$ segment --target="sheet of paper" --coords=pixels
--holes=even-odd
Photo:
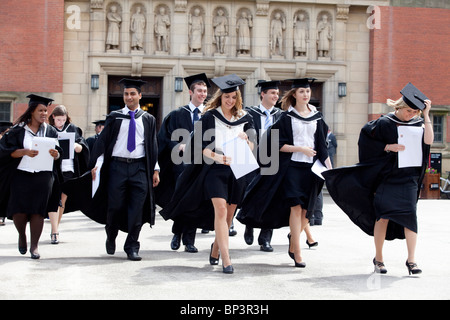
[[[398,162],[399,168],[414,167],[421,167],[423,162],[423,153],[422,149],[423,133],[423,127],[403,126],[398,126],[398,144],[405,146],[405,150],[398,152]]]
[[[96,177],[92,182],[92,199],[99,187],[100,183],[100,174],[103,162],[104,156],[105,155],[101,155],[97,160],[96,165],[97,169],[96,173]]]
[[[322,163],[321,161],[317,160],[316,160],[311,169],[313,173],[314,173],[322,179],[325,180],[325,179],[322,175],[322,173],[328,170]]]
[[[62,159],[69,159],[73,160],[74,158],[74,151],[75,137],[75,133],[73,132],[62,132],[58,133],[58,138],[60,145],[60,146],[63,150]]]
[[[259,168],[257,161],[250,148],[246,141],[238,137],[228,141],[223,144],[223,151],[226,156],[231,158],[231,164],[230,166],[234,175],[236,179],[238,179],[254,171]]]
[[[30,168],[36,172],[43,171],[53,171],[54,158],[50,154],[50,149],[55,149],[56,144],[56,140],[54,138],[38,137],[34,137],[32,143],[32,150],[36,150],[40,152],[38,154],[35,158],[30,158],[29,162]]]

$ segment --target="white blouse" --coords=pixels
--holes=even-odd
[[[317,129],[317,120],[311,121],[303,121],[293,117],[291,117],[294,145],[315,148],[315,141],[314,136]],[[296,152],[292,154],[291,160],[297,162],[313,163],[313,157],[309,157],[301,152]],[[311,111],[307,116],[301,116],[304,118],[309,118],[315,115],[317,111],[315,107],[309,104]],[[288,112],[292,111],[300,115],[296,109],[291,106],[288,111]]]
[[[245,123],[234,126],[230,126],[215,117],[215,148],[216,152],[219,151],[223,151],[223,144],[237,137],[238,137],[239,133],[244,132]],[[240,120],[234,116],[230,119],[230,122],[238,121],[236,120]],[[222,108],[218,106],[217,111],[223,115]]]

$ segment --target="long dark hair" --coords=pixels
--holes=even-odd
[[[27,109],[24,114],[23,114],[14,122],[14,126],[23,122],[27,125],[30,121],[32,117],[32,114],[41,103],[40,102],[30,101]]]
[[[65,116],[67,117],[66,122],[66,124],[70,124],[71,123],[71,119],[65,106],[63,105],[60,105],[56,106],[52,113],[50,115],[48,119],[50,125],[54,126],[55,124],[53,116]]]

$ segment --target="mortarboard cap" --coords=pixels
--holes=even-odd
[[[260,82],[257,83],[256,87],[260,87],[262,92],[263,91],[273,89],[278,89],[278,88],[281,83],[280,81],[264,81]]]
[[[91,123],[95,124],[96,126],[99,125],[104,125],[106,121],[107,120],[97,120]]]
[[[240,77],[235,74],[231,74],[233,75],[229,75],[213,79],[212,80],[221,90],[224,93],[229,93],[237,91],[240,88],[238,87],[245,84],[245,82]]]
[[[31,94],[26,97],[30,99],[29,104],[33,102],[35,102],[39,104],[42,104],[46,106],[49,106],[54,100],[50,98],[48,98],[33,94]]]
[[[124,88],[135,88],[139,90],[141,90],[142,85],[146,84],[148,82],[137,79],[128,79],[124,78],[119,81],[119,83],[123,84]]]
[[[425,106],[424,101],[428,99],[427,97],[412,84],[408,83],[401,91],[400,93],[403,95],[403,99],[407,105],[413,109],[425,110]]]
[[[292,87],[291,87],[292,89],[297,88],[308,88],[318,79],[312,78],[303,78],[299,79],[291,79],[286,81],[293,81]]]
[[[207,84],[205,85],[209,88],[211,87],[210,83],[205,73],[201,73],[203,74],[199,74],[191,76],[184,78],[186,84],[188,88],[191,88],[192,84],[194,84],[198,82],[203,82]]]

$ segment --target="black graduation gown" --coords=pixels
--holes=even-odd
[[[236,217],[238,221],[250,227],[266,229],[276,229],[289,226],[290,208],[283,194],[282,182],[287,172],[292,155],[292,153],[279,152],[279,167],[277,173],[270,175],[264,174],[264,168],[261,168],[262,175],[257,176],[248,187],[243,201],[241,209]],[[326,136],[328,128],[320,112],[309,118],[303,118],[293,112],[284,112],[276,123],[266,132],[267,138],[262,138],[262,143],[271,143],[271,137],[274,130],[279,130],[279,140],[273,143],[278,143],[278,150],[282,148],[285,144],[294,145],[291,117],[299,118],[303,121],[317,121],[317,129],[314,137],[317,154],[314,161],[318,159],[324,164],[328,156],[326,141]],[[324,181],[320,178],[314,175],[313,186],[307,208],[307,216],[308,218],[313,214],[317,197],[323,187]],[[266,150],[271,150],[269,145]]]
[[[178,180],[176,186],[172,199],[160,212],[161,216],[166,220],[171,219],[186,226],[210,230],[214,230],[214,209],[211,200],[204,195],[204,189],[205,179],[212,165],[203,162],[203,156],[202,151],[207,147],[215,151],[215,136],[205,137],[206,130],[215,129],[215,120],[216,118],[230,126],[234,126],[244,124],[244,131],[248,134],[250,141],[256,142],[256,133],[254,129],[252,117],[248,113],[235,122],[230,122],[223,117],[217,110],[213,109],[206,112],[198,122],[196,122],[194,132],[189,143],[186,148],[191,154],[192,163],[188,164]],[[244,184],[245,176],[236,181],[242,180]]]
[[[21,161],[21,158],[12,158],[11,154],[16,150],[24,148],[23,143],[25,134],[25,130],[23,126],[19,124],[10,129],[0,140],[0,217],[6,217],[9,198],[10,196],[10,186],[15,172]],[[55,181],[62,181],[63,177],[60,169],[61,167],[61,157],[55,161],[53,168],[53,177]],[[47,126],[45,137],[53,138],[57,139],[57,132],[52,126],[48,125]],[[60,154],[62,154],[62,150],[58,145],[56,148]]]
[[[423,155],[423,167],[398,169],[398,153],[392,152],[388,153],[384,151],[386,144],[398,144],[398,132],[397,127],[401,125],[422,126],[423,121],[414,119],[409,122],[402,122],[391,113],[376,120],[371,121],[362,128],[359,140],[359,164],[352,166],[339,168],[322,173],[325,178],[328,191],[335,202],[362,231],[369,235],[373,236],[375,222],[380,218],[390,219],[385,240],[404,239],[404,226],[417,233],[417,220],[415,208],[420,192],[420,188],[427,164],[430,146],[423,143],[422,149]],[[411,188],[416,189],[404,198],[395,194],[395,189],[401,189],[402,193],[406,190],[411,190]],[[389,207],[389,212],[380,208],[376,208],[376,203],[383,203]],[[377,193],[384,197],[380,202],[377,198]]]
[[[80,210],[88,217],[100,224],[106,224],[107,219],[108,199],[108,183],[109,169],[112,158],[112,152],[118,136],[123,119],[129,119],[130,115],[125,115],[120,111],[116,111],[107,116],[105,126],[98,139],[91,154],[90,168],[94,167],[97,159],[100,155],[104,154],[104,161],[100,173],[100,186],[92,199],[92,176],[90,170],[79,178],[67,181],[63,186],[63,192],[67,194],[74,202],[78,204],[78,210]],[[142,221],[154,226],[155,220],[155,207],[153,187],[152,184],[154,169],[157,159],[158,148],[156,134],[156,123],[155,118],[146,112],[139,110],[134,117],[137,118],[142,117],[145,133],[145,146],[148,190],[149,191],[144,208]],[[128,232],[126,214],[120,223],[119,229],[124,232]]]
[[[89,161],[90,157],[90,153],[88,145],[86,141],[82,136],[82,130],[73,124],[71,123],[66,123],[61,131],[55,128],[57,132],[75,132],[75,142],[82,146],[82,152],[74,154],[74,177],[79,177],[83,174],[88,170]],[[68,213],[76,211],[78,206],[73,200],[68,198],[65,205],[64,213]],[[57,185],[59,186],[54,186],[54,190],[57,194],[52,195],[52,197],[58,196],[56,197],[60,198],[61,186]],[[55,180],[55,184],[59,183]]]
[[[158,134],[158,161],[160,168],[160,184],[155,189],[155,198],[156,204],[163,208],[171,199],[175,189],[175,185],[178,177],[184,169],[184,164],[175,165],[172,161],[171,157],[172,151],[179,143],[182,143],[182,136],[176,141],[172,141],[172,133],[178,129],[185,129],[189,133],[193,132],[194,127],[189,106],[187,105],[171,112],[165,118]],[[181,151],[178,156],[182,157],[183,153]],[[184,142],[186,145],[187,141]]]

